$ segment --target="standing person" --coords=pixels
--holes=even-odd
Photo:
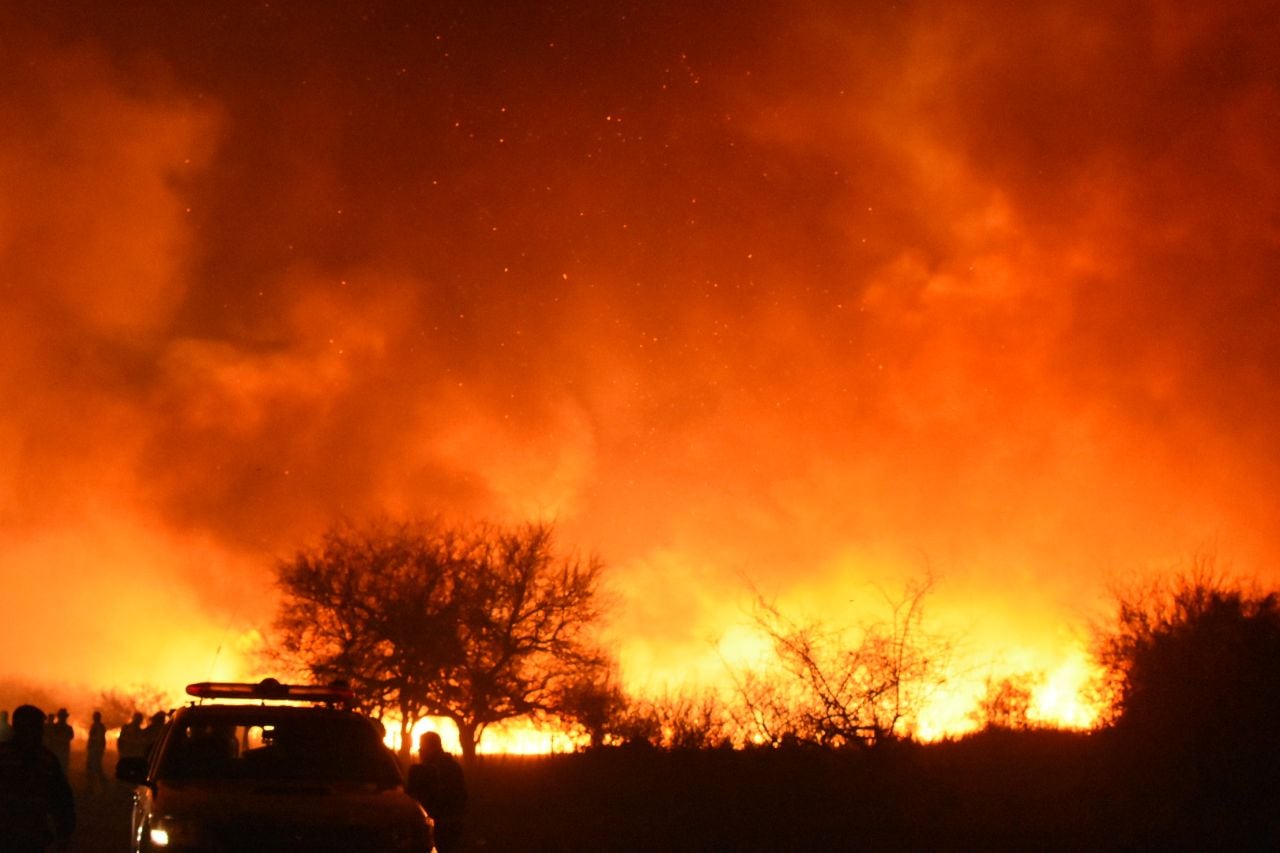
[[[59,708],[53,723],[45,733],[45,741],[58,760],[65,775],[69,774],[69,762],[71,742],[74,738],[74,732],[68,721],[69,713],[66,708]]]
[[[419,739],[419,763],[410,767],[406,788],[408,793],[417,800],[435,821],[435,841],[438,853],[452,853],[460,848],[467,793],[462,768],[455,758],[444,750],[438,733],[428,730]]]
[[[9,712],[6,710],[0,710],[0,743],[6,742],[10,740],[12,736],[12,729],[9,720]]]
[[[166,723],[166,713],[161,710],[152,715],[147,725],[140,730],[140,741],[142,745],[142,756],[149,757],[159,740]]]
[[[12,714],[13,737],[8,742],[0,743],[0,842],[7,853],[41,853],[54,841],[64,850],[75,827],[75,812],[73,794],[57,758],[42,743],[45,718],[43,711],[31,705],[21,705]]]
[[[135,711],[130,721],[121,727],[116,741],[118,758],[145,757],[146,753],[146,746],[143,740],[142,725],[144,718],[143,713]]]
[[[106,727],[102,721],[101,711],[93,711],[92,721],[88,734],[86,757],[86,790],[91,793],[105,791],[107,779],[103,769],[103,762],[106,746]]]

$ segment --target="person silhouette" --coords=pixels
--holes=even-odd
[[[467,794],[462,768],[456,759],[443,749],[439,733],[427,730],[419,738],[419,763],[410,767],[406,787],[407,792],[422,805],[435,822],[435,842],[438,853],[452,853],[460,848]]]
[[[13,711],[11,721],[13,737],[0,745],[0,838],[4,850],[16,853],[35,853],[46,850],[54,841],[65,850],[75,827],[75,808],[73,794],[58,759],[43,743],[45,713],[33,705],[21,705]]]
[[[147,725],[140,730],[140,741],[142,745],[142,755],[149,757],[159,740],[166,724],[166,713],[161,710],[152,715]]]
[[[130,721],[121,727],[116,741],[118,758],[140,758],[146,756],[146,745],[143,738],[142,725],[145,718],[141,712],[134,712]]]
[[[74,732],[68,721],[69,714],[66,708],[59,708],[53,723],[47,727],[45,734],[45,742],[57,758],[65,774],[69,774],[70,745],[74,737]]]
[[[102,720],[102,715],[100,711],[93,711],[92,721],[88,734],[86,757],[86,790],[91,793],[104,791],[106,787],[107,779],[103,769],[103,761],[106,748],[106,727]]]
[[[12,736],[12,729],[9,720],[9,712],[6,710],[0,710],[0,743],[6,742],[10,740]]]

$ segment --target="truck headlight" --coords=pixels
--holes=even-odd
[[[148,839],[152,847],[163,849],[174,847],[183,847],[199,843],[202,834],[197,823],[189,820],[177,819],[170,817],[162,817],[148,828]]]

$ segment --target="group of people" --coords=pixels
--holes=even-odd
[[[167,718],[166,712],[154,713],[148,722],[141,712],[134,712],[132,719],[121,727],[116,742],[119,757],[145,757],[160,735]],[[99,792],[105,789],[107,777],[103,767],[107,744],[107,728],[99,711],[94,711],[87,733],[84,771],[86,792]],[[55,756],[66,778],[71,776],[70,759],[71,745],[77,734],[69,722],[70,715],[66,708],[60,708],[57,712],[48,714],[44,721],[41,743]],[[12,739],[14,727],[9,718],[9,712],[0,710],[0,744]]]
[[[68,777],[70,746],[75,737],[66,708],[48,716],[34,705],[23,704],[10,713],[0,710],[0,838],[2,851],[43,851],[56,842],[64,847],[75,827],[75,801]],[[438,733],[429,730],[419,738],[419,762],[409,768],[406,789],[435,820],[436,847],[442,853],[459,850],[467,793],[462,770],[456,759],[444,750]],[[121,728],[116,743],[119,757],[146,757],[166,722],[166,715],[158,711],[148,722],[140,712]],[[103,790],[107,784],[103,766],[108,734],[100,712],[95,711],[88,731],[85,771],[87,793]]]
[[[43,851],[56,842],[65,844],[75,825],[74,797],[69,782],[71,745],[76,736],[65,707],[47,715],[37,707],[25,703],[12,712],[0,711],[0,849],[7,851]],[[94,711],[87,733],[84,772],[86,794],[94,794],[106,791],[108,778],[103,767],[107,744],[107,727],[100,711]],[[144,715],[135,712],[131,721],[122,726],[117,741],[118,755],[145,757],[157,739],[166,721],[165,713],[159,712],[144,726]]]

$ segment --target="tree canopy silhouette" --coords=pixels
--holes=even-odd
[[[284,594],[276,624],[280,657],[305,667],[316,679],[348,679],[366,709],[378,715],[391,710],[402,720],[402,753],[407,755],[413,724],[427,716],[445,716],[457,724],[464,755],[471,758],[485,728],[496,722],[540,712],[557,712],[560,699],[605,664],[590,635],[600,614],[601,560],[557,553],[552,525],[540,523],[503,527],[480,524],[459,527],[421,520],[397,523],[381,522],[360,528],[346,523],[327,532],[318,547],[300,552],[277,566],[278,582]]]

